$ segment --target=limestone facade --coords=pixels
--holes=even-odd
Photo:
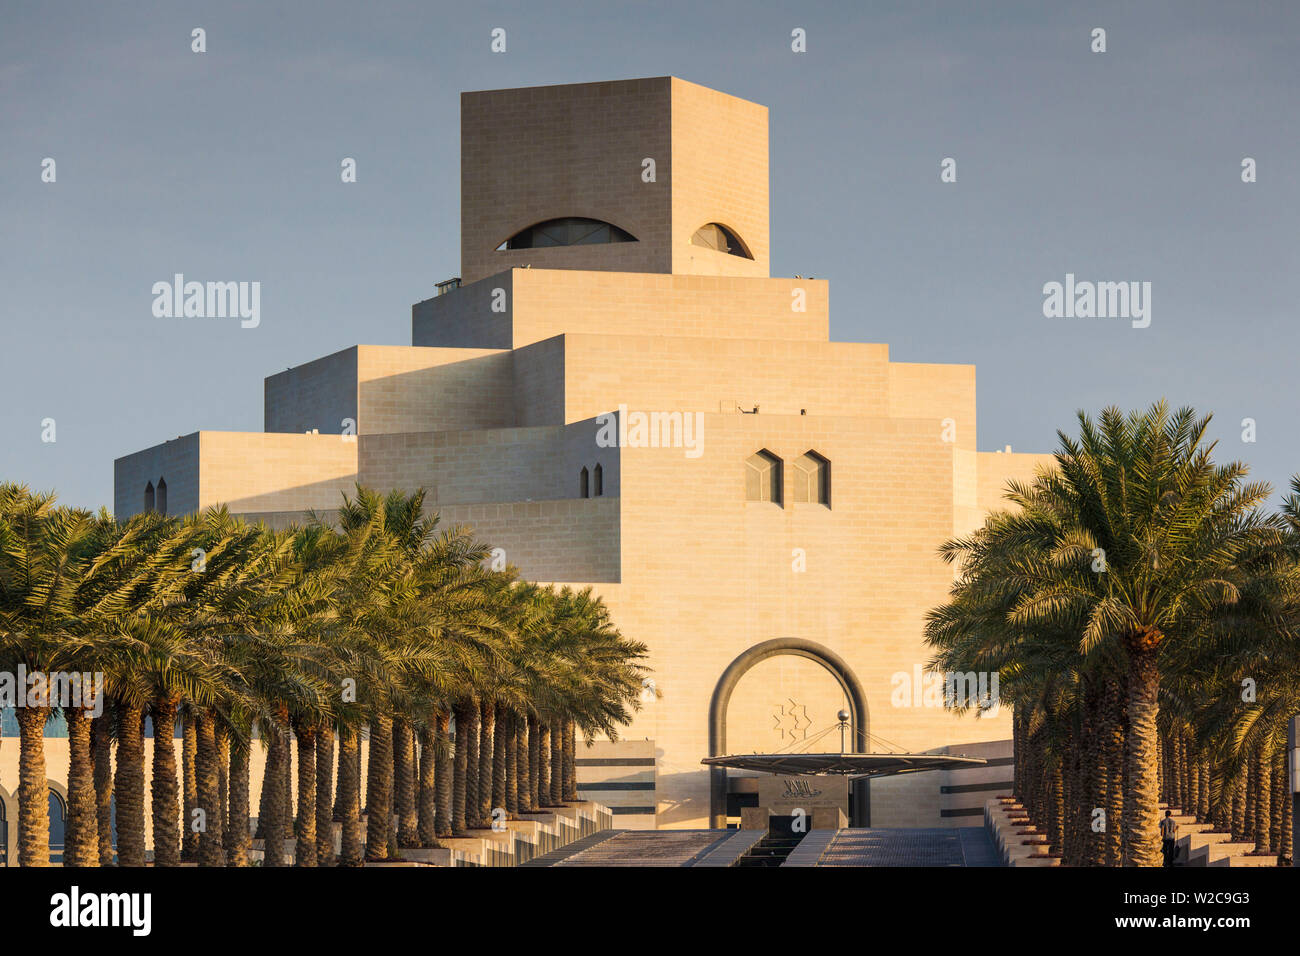
[[[444,523],[471,525],[529,579],[593,587],[605,598],[620,629],[649,646],[653,682],[623,744],[601,743],[593,754],[592,798],[626,810],[618,824],[692,828],[738,819],[733,796],[722,813],[701,759],[710,755],[709,712],[721,675],[746,650],[775,638],[811,641],[842,659],[864,691],[866,713],[856,715],[858,747],[986,754],[996,759],[984,772],[926,772],[870,785],[870,823],[879,826],[978,825],[982,802],[1009,779],[1009,715],[956,718],[940,708],[897,705],[899,679],[930,659],[921,637],[926,611],[944,600],[954,572],[936,556],[943,540],[976,527],[1010,478],[1030,478],[1046,456],[977,451],[975,371],[971,366],[891,362],[887,345],[829,341],[829,285],[825,280],[769,277],[767,109],[672,77],[462,95],[462,282],[412,307],[412,346],[360,345],[267,378],[263,433],[198,432],[117,460],[115,507],[124,517],[143,509],[145,484],[166,480],[176,514],[219,504],[278,526],[332,506],[358,481],[380,490],[424,488]],[[813,658],[795,655],[766,659],[740,678],[725,713],[729,751],[805,748],[846,703],[844,681]],[[497,248],[538,224],[569,218],[609,223],[636,241]],[[692,239],[715,223],[733,238],[730,253]],[[652,412],[663,447],[636,425]],[[642,176],[646,158],[655,160],[653,182]],[[626,428],[625,445],[604,440]],[[837,751],[834,733],[816,745]]]

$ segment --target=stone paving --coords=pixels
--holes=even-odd
[[[570,856],[557,864],[561,866],[654,866],[678,867],[691,865],[722,841],[728,839],[736,831],[718,830],[660,830],[656,831],[624,831]]]
[[[847,867],[939,867],[994,866],[998,864],[993,846],[982,826],[965,828],[853,829],[840,830],[822,856],[818,865]]]
[[[965,827],[957,828],[816,830],[805,836],[782,866],[881,867],[982,867],[1003,865],[985,827]],[[526,866],[603,867],[683,867],[711,864],[703,862],[726,842],[744,838],[745,830],[667,830],[623,831],[605,830],[530,862]],[[735,861],[730,859],[717,865],[731,865]]]

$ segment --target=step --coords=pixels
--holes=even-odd
[[[1223,865],[1216,861],[1244,855],[1254,850],[1254,844],[1249,842],[1232,842],[1230,836],[1228,840],[1205,845],[1193,850],[1189,853],[1187,862],[1189,866]]]
[[[1229,856],[1209,861],[1207,865],[1213,867],[1277,867],[1277,857],[1275,853],[1265,856],[1253,856],[1241,855]]]

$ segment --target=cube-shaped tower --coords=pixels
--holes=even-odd
[[[601,271],[767,277],[769,266],[768,170],[768,112],[765,107],[671,77],[462,94],[462,279],[468,284],[513,266]]]

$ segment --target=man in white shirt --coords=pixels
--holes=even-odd
[[[1165,817],[1161,820],[1159,825],[1162,838],[1162,849],[1165,867],[1173,867],[1176,853],[1176,840],[1178,827],[1177,822],[1173,820],[1171,810],[1166,810]]]

